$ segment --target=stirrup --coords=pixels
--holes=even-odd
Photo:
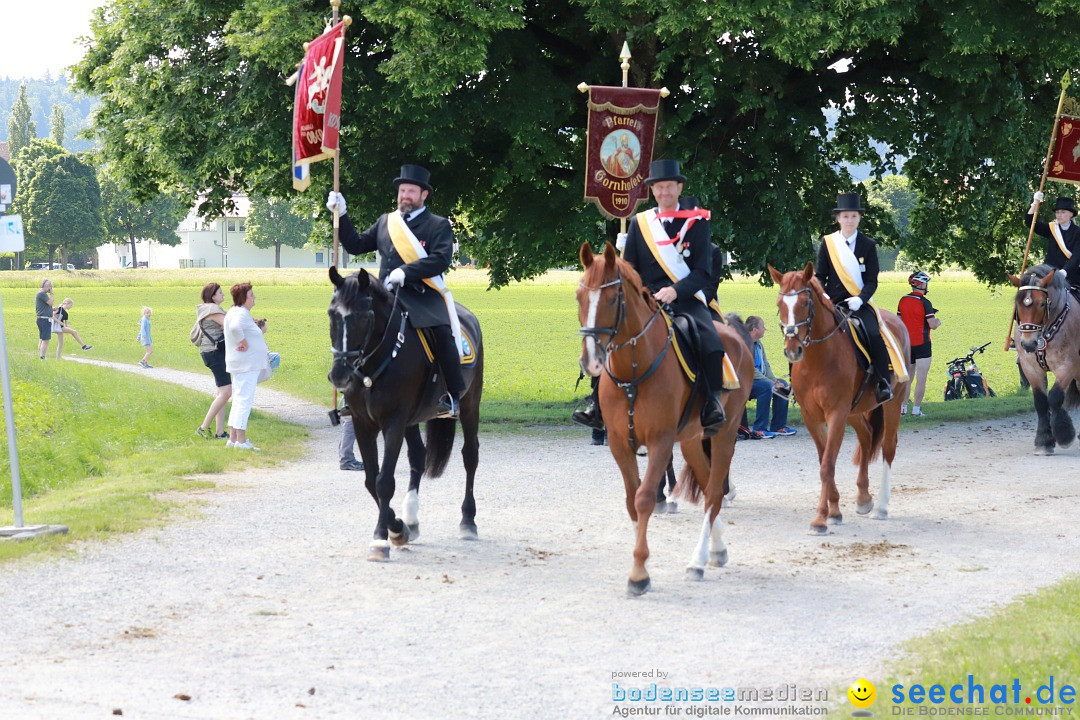
[[[459,401],[452,395],[446,392],[438,402],[438,412],[435,416],[436,419],[457,419],[459,416]]]

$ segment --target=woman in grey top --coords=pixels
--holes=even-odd
[[[36,320],[39,331],[39,354],[41,361],[45,358],[52,332],[53,302],[52,285],[51,281],[47,279],[42,282],[42,286],[35,298],[35,308]]]
[[[197,433],[206,439],[221,438],[228,438],[229,434],[225,426],[225,407],[232,395],[232,380],[226,369],[224,335],[225,310],[220,305],[224,298],[223,291],[219,283],[208,283],[203,289],[201,295],[202,304],[197,305],[197,322],[202,332],[198,348],[205,366],[212,371],[217,388],[217,392],[203,421],[197,429]],[[209,426],[216,421],[216,429],[212,432]]]

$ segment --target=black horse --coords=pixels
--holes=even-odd
[[[428,351],[435,343],[422,337],[408,322],[408,315],[382,283],[364,270],[345,278],[332,266],[328,274],[336,288],[328,311],[334,361],[327,379],[343,394],[353,417],[359,449],[365,466],[367,488],[380,509],[368,560],[389,560],[389,541],[401,546],[418,536],[418,490],[421,476],[439,477],[444,471],[452,450],[457,420],[436,418],[439,400],[446,386]],[[467,389],[460,401],[460,417],[464,438],[462,455],[467,476],[460,529],[463,539],[476,539],[474,482],[478,459],[478,423],[483,380],[483,349],[479,323],[472,313],[458,303],[457,312],[468,349],[462,369]],[[395,491],[394,473],[403,440],[407,441],[411,480],[401,519],[389,507]],[[378,461],[377,433],[383,433],[384,456],[381,468]],[[419,423],[426,421],[426,450],[420,436]]]

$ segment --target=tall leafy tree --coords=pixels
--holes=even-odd
[[[139,200],[118,175],[115,168],[107,165],[100,170],[98,178],[101,191],[105,227],[104,232],[105,240],[117,244],[126,244],[130,247],[132,267],[138,267],[136,244],[138,240],[150,240],[174,247],[181,241],[175,230],[188,212],[188,206],[181,202],[175,193],[159,192],[145,200]]]
[[[256,196],[252,198],[246,226],[246,241],[260,248],[273,248],[275,252],[275,267],[280,268],[280,255],[282,246],[298,248],[304,247],[308,242],[314,226],[313,218],[300,212],[286,199]]]
[[[896,171],[898,157],[919,200],[911,215],[912,232],[926,256],[965,264],[985,279],[998,281],[1021,243],[1015,221],[1039,168],[1063,69],[1080,66],[1080,45],[1063,28],[1075,17],[1075,0],[857,0],[800,6],[761,0],[673,3],[668,0],[588,0],[464,3],[457,0],[367,0],[350,9],[358,21],[349,28],[343,107],[343,189],[358,225],[391,207],[390,180],[401,162],[424,162],[433,170],[432,208],[453,215],[464,252],[490,266],[495,285],[573,262],[579,242],[612,238],[616,227],[581,200],[586,108],[577,83],[619,84],[618,52],[625,38],[633,53],[630,84],[671,89],[662,106],[656,155],[682,159],[689,179],[686,190],[713,211],[713,239],[736,256],[738,268],[794,267],[812,257],[812,238],[828,227],[835,195],[854,186],[844,164],[870,164],[878,177]],[[300,56],[300,44],[321,32],[327,8],[314,0],[234,0],[178,6],[142,0],[117,0],[96,12],[85,57],[74,71],[74,86],[102,98],[95,128],[106,152],[140,193],[151,194],[163,183],[181,186],[190,198],[206,189],[205,213],[219,212],[234,191],[282,197],[288,194],[291,93],[281,83]],[[325,193],[330,177],[325,163],[316,167],[316,193]]]
[[[11,158],[17,159],[21,150],[37,137],[36,124],[32,119],[32,112],[27,97],[26,85],[22,84],[19,88],[18,98],[12,107],[11,115],[8,125],[8,144]]]
[[[45,160],[66,154],[66,150],[47,139],[35,139],[20,150],[17,156],[12,156],[12,164],[16,174],[19,193],[12,208],[13,212],[29,217],[35,210],[29,206],[29,189],[31,181],[44,166]],[[51,263],[57,246],[38,241],[32,232],[29,223],[24,222],[24,233],[27,253],[37,256],[44,256]]]
[[[68,252],[93,248],[101,244],[104,236],[100,190],[94,167],[76,155],[64,153],[38,158],[26,187],[25,200],[20,197],[20,206],[26,231],[39,247],[47,249],[47,256],[52,258],[54,250],[60,249],[60,262],[67,263]]]
[[[63,146],[66,132],[64,115],[62,107],[58,104],[54,104],[52,108],[52,114],[50,120],[50,139],[58,145]]]

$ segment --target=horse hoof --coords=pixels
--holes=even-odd
[[[819,525],[811,524],[810,528],[811,532],[820,535],[824,535],[828,534],[828,529],[826,525]]]
[[[704,578],[704,569],[696,567],[687,567],[685,574],[685,579],[688,581],[702,581]]]
[[[640,581],[628,580],[627,587],[627,597],[638,597],[644,594],[650,589],[651,583],[650,578],[647,577]]]
[[[473,541],[478,540],[478,536],[477,527],[474,525],[468,525],[463,523],[459,527],[459,535],[462,540]]]
[[[413,524],[406,524],[407,529],[410,542],[415,541],[419,536],[419,526],[418,522]]]
[[[874,507],[875,502],[871,500],[871,501],[864,505],[857,505],[856,512],[860,515],[865,515],[869,513]]]
[[[843,523],[843,518],[842,514],[835,516],[830,516],[828,520],[829,524],[835,525],[839,525]]]
[[[410,532],[407,525],[403,524],[402,528],[402,532],[398,533],[389,532],[389,537],[390,541],[394,546],[399,547],[407,545],[410,541]]]
[[[1035,447],[1034,454],[1038,456],[1048,456],[1054,454],[1054,447]]]
[[[668,512],[668,503],[665,501],[658,501],[654,507],[654,514],[664,514]]]
[[[369,549],[369,553],[367,560],[371,562],[389,562],[390,550],[389,544],[385,545],[372,545]]]
[[[667,503],[667,514],[674,514],[678,512],[678,505],[676,501],[671,501]]]
[[[874,512],[873,518],[877,520],[886,520],[888,517],[888,513],[887,509],[879,508]]]
[[[729,557],[727,548],[718,552],[714,551],[710,551],[710,555],[709,566],[718,568],[723,567],[727,564]]]

